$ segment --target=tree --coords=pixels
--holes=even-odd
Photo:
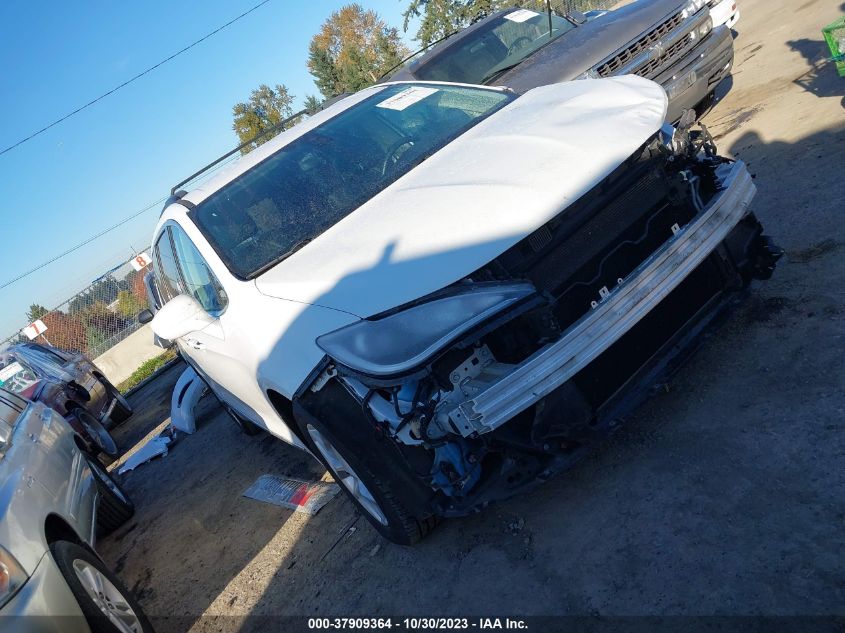
[[[146,298],[142,299],[136,297],[134,293],[129,291],[122,291],[118,294],[117,303],[117,313],[125,319],[129,319],[134,317],[149,306]]]
[[[415,17],[422,17],[420,26],[414,38],[424,47],[466,26],[465,12],[466,8],[463,2],[456,0],[411,0],[409,7],[403,14],[404,20],[404,29],[407,33],[410,20]]]
[[[32,304],[26,314],[26,317],[29,324],[43,317],[49,312],[46,308],[39,304]]]
[[[323,24],[320,30],[310,41],[308,67],[322,95],[327,98],[346,92],[354,92],[375,83],[386,71],[400,62],[409,52],[402,43],[397,29],[388,27],[375,11],[363,9],[358,3],[345,6],[333,13]]]
[[[258,88],[252,91],[247,103],[240,102],[233,106],[233,128],[242,143],[250,141],[262,132],[277,125],[283,120],[290,117],[294,114],[292,107],[294,99],[284,84],[279,84],[272,88],[265,84],[261,84]],[[244,147],[241,151],[244,155],[275,136],[283,130],[280,129],[268,134]],[[291,121],[285,128],[293,126],[297,121]]]
[[[322,105],[322,101],[317,97],[313,95],[307,95],[304,101],[303,108],[307,113],[310,116],[318,112]]]

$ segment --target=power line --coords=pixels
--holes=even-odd
[[[136,218],[163,203],[167,199],[166,197],[158,200],[109,227],[90,237],[71,248],[53,257],[47,261],[26,272],[21,274],[14,278],[7,281],[0,286],[1,290],[40,270],[71,253],[76,251],[97,239]]]
[[[272,0],[263,0],[261,2],[235,18],[163,60],[141,72],[112,89],[33,133],[0,151],[1,156],[84,110],[154,70],[211,37],[271,1]]]

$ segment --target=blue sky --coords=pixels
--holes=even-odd
[[[163,197],[175,183],[237,144],[230,108],[261,83],[285,83],[300,103],[307,94],[319,94],[306,68],[308,42],[326,18],[346,2],[325,0],[274,0],[151,73],[0,158],[3,234],[0,262],[0,285]],[[258,0],[186,0],[178,3],[153,0],[137,3],[98,0],[76,3],[51,0],[36,3],[0,2],[0,146],[5,147],[103,93],[210,32],[257,4]],[[148,247],[159,206],[113,232],[0,292],[0,341],[25,324],[25,312],[32,302],[54,307],[111,267],[127,260],[132,249]],[[375,9],[389,25],[401,28],[406,0],[359,0],[364,7]]]

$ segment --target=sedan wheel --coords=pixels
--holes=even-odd
[[[121,633],[140,633],[142,629],[141,623],[128,601],[104,574],[85,560],[77,559],[71,563],[80,583],[96,606]]]
[[[377,521],[387,527],[388,521],[371,492],[354,470],[326,437],[316,428],[308,423],[307,428],[309,435],[325,461],[339,481],[349,492],[354,499]]]
[[[92,633],[152,633],[152,628],[141,607],[116,575],[108,569],[101,559],[88,547],[67,541],[56,541],[50,544],[50,550],[55,563],[65,580],[83,615]]]

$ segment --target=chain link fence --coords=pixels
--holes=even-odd
[[[135,257],[105,273],[90,285],[56,307],[50,310],[38,305],[33,305],[28,316],[43,323],[47,329],[35,338],[36,342],[46,343],[65,350],[81,352],[94,359],[142,327],[137,317],[148,305],[144,276],[150,269],[149,265],[141,267],[144,262],[143,258]],[[31,340],[23,331],[28,324],[23,324],[21,329],[0,344],[0,349],[8,345]]]

